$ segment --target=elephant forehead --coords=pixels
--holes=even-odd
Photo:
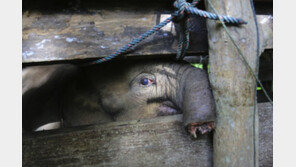
[[[163,69],[169,73],[175,75],[176,75],[176,71],[169,67],[164,67]]]
[[[114,82],[111,82],[107,84],[104,84],[104,88],[100,91],[107,92],[109,93],[107,94],[118,95],[125,93],[129,90],[128,85],[126,82],[120,80],[115,82],[115,79]]]
[[[163,71],[171,75],[176,75],[176,71],[171,67],[162,65],[158,65],[155,67],[156,71]]]

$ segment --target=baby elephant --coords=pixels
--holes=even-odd
[[[115,61],[97,65],[89,66],[59,65],[28,67],[23,69],[23,129],[26,131],[32,131],[43,125],[62,120],[64,126],[74,126],[112,122],[156,117],[183,113],[183,117],[184,125],[192,135],[196,137],[196,133],[203,134],[210,131],[214,128],[215,108],[213,97],[206,72],[201,69],[196,68],[185,62],[176,62],[168,60],[125,60],[123,61]]]

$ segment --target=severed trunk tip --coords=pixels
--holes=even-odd
[[[195,138],[197,138],[197,134],[199,134],[203,135],[210,132],[214,130],[215,126],[215,124],[212,120],[211,122],[199,123],[192,123],[188,125],[187,130],[190,134],[192,136]]]

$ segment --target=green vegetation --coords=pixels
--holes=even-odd
[[[199,63],[192,63],[191,65],[197,68],[199,68],[203,69],[203,64]]]

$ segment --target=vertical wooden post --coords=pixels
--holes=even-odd
[[[233,44],[220,23],[216,21],[208,20],[207,22],[209,46],[209,55],[210,71],[209,76],[216,103],[217,111],[217,116],[216,127],[214,135],[214,167],[253,167],[258,166],[258,147],[254,147],[254,142],[258,146],[258,127],[255,128],[257,132],[253,133],[253,122],[255,98],[255,80],[243,62],[239,57],[239,53]],[[234,38],[253,70],[257,73],[256,68],[257,57],[256,54],[256,28],[251,5],[249,0],[210,0],[219,14],[224,15],[228,15],[241,18],[248,22],[248,24],[239,26],[228,26],[230,32]],[[206,0],[206,9],[211,12],[214,12],[207,2]],[[258,123],[258,116],[255,121]]]

